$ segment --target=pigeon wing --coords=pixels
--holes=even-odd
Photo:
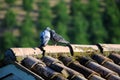
[[[66,43],[70,43],[64,39],[64,38],[56,33],[54,33],[53,37],[56,42],[64,43],[68,44]]]

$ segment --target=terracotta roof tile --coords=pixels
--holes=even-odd
[[[64,53],[68,54],[69,52],[69,48],[66,46],[49,46],[49,45],[43,48],[46,50],[46,56],[41,58],[42,57],[32,55],[41,55],[42,53],[42,51],[38,48],[11,48],[6,51],[6,53],[13,54],[18,58],[19,57],[23,57],[17,64],[15,60],[15,64],[11,63],[14,65],[18,65],[20,69],[26,72],[26,70],[28,74],[32,74],[35,79],[38,80],[48,80],[49,77],[49,80],[107,80],[120,80],[120,53],[119,55],[120,49],[120,45],[110,44],[100,44],[105,52],[103,54],[100,54],[100,52],[97,46],[95,45],[77,45],[73,44],[72,46],[75,53],[80,53],[72,57],[68,55],[64,56],[62,53]],[[61,54],[57,57],[52,58],[54,54]],[[79,54],[84,53],[89,55],[87,56],[82,56]],[[6,78],[6,75],[5,77],[1,77],[0,75],[0,79],[2,78]],[[93,54],[89,54],[90,51]],[[53,54],[48,56],[47,54]],[[106,56],[106,51],[108,51]],[[30,56],[34,56],[33,57],[29,57]],[[8,76],[10,75],[5,74]],[[114,54],[113,52],[114,50]],[[29,56],[27,57],[25,56]],[[4,65],[3,67],[5,67]],[[0,69],[2,69],[1,67]],[[1,74],[3,74],[2,72]]]

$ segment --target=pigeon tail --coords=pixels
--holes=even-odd
[[[102,54],[103,54],[103,50],[102,46],[98,43],[96,45]]]
[[[75,55],[74,54],[74,52],[72,47],[69,43],[65,45],[68,46],[70,51],[71,56]]]

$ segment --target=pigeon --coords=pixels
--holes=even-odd
[[[69,42],[64,39],[61,35],[57,34],[54,30],[50,30],[51,38],[52,41],[56,43],[62,43],[67,45],[65,46],[68,46],[70,50],[71,55],[73,56],[73,49]]]
[[[57,42],[62,43],[68,44],[69,42],[65,40],[62,36],[58,34],[53,30],[49,31],[51,32],[51,40],[55,42],[55,43],[59,43]]]
[[[40,39],[41,43],[39,47],[43,52],[43,57],[45,54],[45,50],[42,48],[45,47],[47,45],[50,39],[51,35],[50,34],[50,30],[51,30],[48,26],[44,31],[40,33]]]

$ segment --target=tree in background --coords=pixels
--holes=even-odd
[[[6,14],[4,19],[2,23],[2,27],[5,27],[9,29],[13,29],[16,25],[17,24],[16,19],[16,14],[10,9],[9,9]]]
[[[112,43],[120,43],[120,30],[119,32],[120,28],[120,12],[115,2],[115,0],[109,0],[111,1],[108,0],[103,1],[106,3],[105,9],[103,17],[104,24],[106,28],[108,31],[108,36],[111,36],[107,39],[110,40],[107,42]]]
[[[30,18],[29,14],[26,14],[25,20],[24,21],[20,29],[21,34],[20,37],[20,45],[23,47],[34,47],[35,45],[36,44],[34,38],[35,40],[35,36],[33,23],[31,17]]]
[[[87,31],[88,27],[88,22],[87,21],[81,12],[77,13],[72,19],[72,27],[74,27],[73,32],[71,32],[74,37],[71,39],[74,40],[74,43],[81,44],[88,44],[89,43],[88,39],[88,35]],[[78,18],[78,16],[79,16],[79,17]]]
[[[71,16],[74,16],[77,12],[81,11],[79,9],[81,5],[81,0],[72,0],[71,3],[70,8],[70,10],[71,14],[70,12]]]
[[[69,37],[71,37],[70,41],[71,40],[74,42],[72,43],[77,43],[80,44],[78,43],[84,44],[88,44],[89,43],[88,39],[88,35],[90,34],[87,33],[88,27],[88,23],[86,19],[84,14],[82,12],[82,8],[80,8],[82,4],[81,1],[82,0],[72,0],[71,5],[71,9],[70,7],[71,11],[71,28],[70,33],[72,34],[69,34]]]
[[[116,4],[120,12],[120,0],[115,0],[116,2]]]
[[[5,0],[6,3],[10,5],[13,5],[14,4],[16,0]]]
[[[88,33],[90,34],[89,38],[90,36],[90,40],[92,44],[100,43],[104,43],[107,37],[107,33],[103,25],[102,20],[101,14],[100,11],[100,2],[97,0],[91,0],[90,2],[89,0],[88,9],[88,16],[89,24],[89,28]]]
[[[69,19],[68,9],[65,2],[63,1],[65,0],[61,0],[54,8],[54,12],[56,16],[54,19],[53,24],[55,27],[54,27],[56,32],[63,36],[65,39],[68,39],[67,35],[67,31]]]
[[[56,5],[59,7],[53,9],[55,13],[53,15],[51,12],[51,8],[49,2],[47,2],[51,0],[40,0],[36,2],[35,0],[24,0],[27,3],[25,3],[28,9],[29,8],[28,12],[27,10],[24,11],[29,13],[29,9],[31,12],[33,9],[32,5],[34,2],[35,1],[35,4],[38,4],[39,14],[38,21],[34,23],[34,24],[38,23],[37,28],[38,32],[42,31],[42,30],[48,26],[50,27],[52,26],[51,24],[52,22],[55,27],[56,32],[57,32],[66,38],[66,31],[68,32],[68,36],[71,41],[69,42],[74,43],[78,43],[76,44],[82,43],[86,44],[88,43],[93,44],[102,42],[113,43],[120,43],[120,14],[120,0],[76,0],[71,0],[71,3],[69,4],[70,8],[67,8],[71,10],[68,10],[69,12],[67,12],[64,2],[61,2]],[[1,1],[0,5],[1,9],[0,8],[1,12],[3,10],[8,10],[6,11],[4,19],[3,19],[0,20],[1,21],[0,28],[1,34],[5,34],[4,35],[0,35],[0,44],[4,44],[2,45],[4,46],[0,45],[0,48],[4,50],[7,48],[15,46],[31,46],[35,46],[36,44],[34,37],[36,37],[36,36],[33,30],[36,28],[33,26],[31,18],[29,19],[31,20],[25,19],[25,21],[21,24],[20,30],[21,34],[19,38],[20,41],[19,44],[20,45],[16,44],[17,39],[16,41],[15,37],[16,38],[12,32],[14,28],[16,28],[17,25],[16,14],[11,10],[15,9],[17,8],[13,8],[19,4],[16,4],[16,2],[14,6],[8,6],[11,4],[13,5],[14,1],[17,1],[15,0],[5,0],[5,2],[8,1],[7,3],[8,7],[6,5],[5,9],[4,9],[3,5],[4,1]],[[37,40],[39,35],[37,32]],[[100,4],[103,4],[102,9]],[[53,22],[53,17],[55,17],[55,19]],[[101,9],[104,12],[100,12]],[[102,20],[101,18],[102,15]],[[88,38],[89,35],[89,40]],[[58,0],[60,1],[62,0]]]
[[[15,47],[17,45],[17,39],[16,39],[16,36],[14,36],[14,34],[12,33],[14,28],[16,27],[17,23],[16,23],[16,14],[10,9],[6,12],[5,17],[0,25],[1,26],[1,29],[4,32],[2,36],[0,36],[0,38],[1,40],[0,41],[2,45],[0,47],[2,49],[1,52],[5,52],[5,50],[7,50],[8,48]],[[5,30],[5,29],[7,29]],[[3,30],[4,30],[4,31]]]
[[[29,12],[30,11],[33,9],[33,0],[22,0],[23,4],[23,9]]]
[[[39,31],[41,31],[47,27],[52,27],[52,14],[50,6],[48,2],[48,0],[41,0],[43,1],[39,2],[39,6],[38,4],[39,10],[38,22],[38,26],[37,27]]]
[[[15,47],[15,46],[17,42],[17,41],[16,37],[12,34],[13,33],[8,31],[4,33],[2,44],[4,44],[2,47],[2,49],[7,50],[8,48]]]

